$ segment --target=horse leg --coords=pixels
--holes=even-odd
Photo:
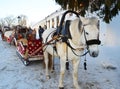
[[[48,65],[50,66],[48,66],[50,70],[51,74],[54,70],[53,67],[54,67],[54,63],[53,60],[54,56],[52,56],[52,55],[48,53],[48,58],[49,60],[48,63],[49,61]]]
[[[55,72],[54,71],[54,56],[52,56],[51,59],[52,63],[51,61],[51,73]]]
[[[45,65],[46,77],[48,79],[50,79],[48,68],[49,57],[48,59],[49,53],[45,51],[44,52],[44,57]]]
[[[73,81],[75,88],[76,89],[81,89],[78,83],[78,69],[80,60],[78,58],[77,60],[73,60],[72,62],[73,66]]]
[[[64,89],[63,82],[65,70],[65,64],[67,62],[61,59],[60,60],[60,72],[59,85],[59,89]]]

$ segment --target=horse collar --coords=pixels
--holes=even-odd
[[[62,28],[61,35],[66,38],[68,39],[72,39],[69,28],[71,20],[66,20],[65,24]]]

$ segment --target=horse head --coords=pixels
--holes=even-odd
[[[97,57],[99,53],[98,45],[100,45],[101,41],[99,39],[99,21],[96,17],[86,18],[81,17],[82,25],[82,37],[81,35],[82,42],[85,46],[86,45],[87,48],[90,55],[90,56],[95,57]]]
[[[64,27],[66,28],[61,30],[63,31],[61,31],[63,36],[66,37],[68,37],[66,38],[70,41],[70,45],[74,48],[80,48],[81,45],[86,46],[88,51],[90,55],[90,56],[95,57],[97,57],[99,53],[98,45],[101,43],[99,39],[99,22],[98,18],[94,17],[89,18],[85,18],[80,16],[78,16],[78,14],[74,12],[74,13],[76,16],[77,17],[71,20],[67,20]],[[65,15],[67,12],[64,14]],[[68,12],[70,12],[69,10]]]

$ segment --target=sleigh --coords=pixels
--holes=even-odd
[[[9,27],[4,27],[2,33],[1,37],[3,41],[5,41],[9,43],[11,43],[11,42],[13,38],[12,33],[13,35],[13,30]]]
[[[37,49],[40,47],[42,46],[42,41],[40,40],[35,39],[33,40],[29,40],[22,38],[24,39],[20,39],[17,43],[16,47],[17,49],[17,53],[24,65],[27,65],[25,66],[29,65],[30,61],[41,60],[43,60],[43,50],[42,49],[38,50]],[[36,53],[36,49],[37,51]]]
[[[12,32],[14,31],[6,31],[4,35],[4,40],[8,42],[9,43],[11,43],[12,39]]]

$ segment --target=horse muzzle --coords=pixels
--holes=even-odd
[[[99,53],[98,45],[94,44],[95,45],[89,45],[88,50],[91,57],[96,57],[100,54]]]
[[[99,53],[98,51],[92,51],[94,52],[89,52],[90,56],[95,57],[97,57]]]
[[[99,53],[98,46],[99,44],[100,46],[101,42],[99,39],[94,39],[86,41],[88,51],[89,51],[90,56],[95,57],[97,57]]]

